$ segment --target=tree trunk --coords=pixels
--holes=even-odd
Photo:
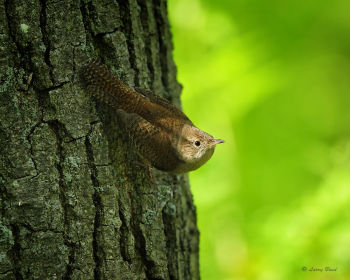
[[[196,225],[196,215],[189,187],[187,176],[168,175],[158,171],[153,171],[153,181],[147,177],[147,168],[137,163],[138,157],[126,135],[118,125],[118,121],[112,109],[88,96],[79,83],[79,72],[83,64],[93,58],[99,58],[119,77],[130,86],[149,88],[167,98],[179,106],[180,86],[176,80],[176,70],[172,57],[172,46],[167,13],[166,2],[162,0],[80,0],[53,1],[37,0],[0,0],[0,241],[0,279],[199,279],[198,256],[198,231]]]

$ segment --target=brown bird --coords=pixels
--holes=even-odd
[[[197,169],[209,160],[212,156],[216,145],[225,141],[216,139],[210,135],[194,126],[185,114],[168,101],[148,90],[134,89],[126,85],[113,74],[106,66],[99,62],[93,61],[86,66],[83,71],[83,76],[89,93],[115,109],[138,152],[146,164],[161,170],[173,173],[185,173]]]

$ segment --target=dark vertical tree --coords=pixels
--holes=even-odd
[[[139,159],[127,137],[120,127],[113,110],[85,93],[79,78],[80,67],[92,58],[98,58],[129,86],[148,88],[170,100],[178,106],[181,88],[176,79],[176,70],[172,57],[172,45],[167,14],[167,4],[162,0],[82,0],[78,1],[12,0],[1,0],[0,7],[0,279],[199,279],[198,256],[198,234],[195,210],[186,176],[170,175],[154,170],[152,181],[147,177],[147,168],[137,163]]]

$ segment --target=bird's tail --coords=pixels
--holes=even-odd
[[[83,79],[85,83],[87,91],[101,101],[117,109],[122,109],[128,112],[132,113],[134,109],[132,105],[140,96],[132,89],[126,85],[115,76],[105,65],[98,61],[93,60],[84,67],[82,73]]]

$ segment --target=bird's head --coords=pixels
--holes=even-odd
[[[205,132],[192,125],[188,125],[186,124],[183,128],[179,141],[177,145],[177,149],[180,155],[185,162],[190,163],[195,162],[199,162],[201,166],[208,160],[209,160],[213,153],[216,145],[225,142],[219,139],[214,139],[212,136]]]

